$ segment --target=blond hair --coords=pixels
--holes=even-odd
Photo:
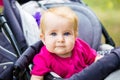
[[[73,10],[68,7],[62,6],[61,7],[57,7],[51,8],[45,11],[42,16],[40,22],[40,27],[41,33],[44,33],[43,29],[45,26],[45,22],[44,24],[45,20],[45,17],[48,12],[49,14],[49,12],[62,17],[69,19],[73,24],[74,29],[76,36],[78,33],[78,20],[77,16],[74,11],[71,11]]]

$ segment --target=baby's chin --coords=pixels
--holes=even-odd
[[[56,52],[55,54],[59,56],[60,57],[67,58],[65,57],[70,57],[71,56],[71,52],[67,53],[63,52]]]

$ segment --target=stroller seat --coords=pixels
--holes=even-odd
[[[4,8],[3,12],[6,19],[13,33],[17,35],[15,35],[16,40],[19,45],[18,46],[22,52],[21,55],[17,56],[19,57],[15,63],[15,74],[18,80],[30,80],[29,79],[30,76],[26,77],[28,78],[23,79],[22,75],[23,76],[30,75],[30,71],[29,65],[32,64],[32,60],[35,54],[36,55],[39,51],[40,49],[43,45],[44,44],[40,41],[39,41],[32,45],[28,45],[28,43],[25,37],[23,27],[24,29],[22,22],[20,8],[21,7],[17,1],[15,0],[4,0]],[[74,10],[76,13],[79,19],[79,32],[78,37],[79,37],[85,41],[93,48],[97,51],[99,50],[99,46],[101,45],[101,37],[103,33],[103,29],[105,31],[104,27],[101,24],[98,18],[97,17],[90,8],[81,2],[76,1],[68,3],[50,3],[42,4],[38,1],[33,1],[36,2],[39,7],[43,8],[43,7],[47,9],[52,7],[63,6],[67,6]],[[105,39],[110,42],[114,42],[108,40],[109,35],[107,35],[107,39],[105,35]],[[46,79],[49,80],[51,79]],[[112,46],[114,46],[113,44]],[[111,43],[110,44],[111,46]],[[21,73],[22,72],[24,73]]]

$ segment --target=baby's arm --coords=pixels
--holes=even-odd
[[[32,75],[30,80],[43,80],[43,76],[40,76]]]

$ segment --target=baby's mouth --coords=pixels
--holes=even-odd
[[[64,48],[66,46],[62,45],[58,45],[60,46],[55,46],[59,48]]]

